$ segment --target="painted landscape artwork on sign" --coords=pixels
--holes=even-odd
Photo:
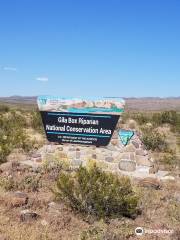
[[[93,145],[98,146],[104,146],[108,145],[116,126],[119,119],[124,110],[125,103],[123,99],[119,98],[79,99],[80,98],[67,98],[44,96],[39,96],[37,102],[38,100],[38,106],[41,113],[43,123],[47,138],[51,142],[65,143],[78,144]]]

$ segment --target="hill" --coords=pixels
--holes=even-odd
[[[154,111],[169,110],[173,110],[180,111],[180,97],[175,98],[171,97],[167,98],[162,98],[154,97],[156,98],[147,97],[145,98],[124,98],[126,101],[126,110],[130,110],[147,111]],[[36,96],[12,96],[10,97],[0,97],[0,103],[5,103],[9,105],[25,105],[34,107],[36,104]]]

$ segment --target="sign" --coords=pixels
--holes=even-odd
[[[55,97],[38,97],[38,105],[40,110],[43,123],[47,138],[51,142],[78,144],[92,145],[99,146],[106,146],[110,141],[113,133],[115,129],[116,125],[123,110],[124,103],[122,99],[118,101],[115,99],[98,99],[94,100],[74,99],[67,99]]]

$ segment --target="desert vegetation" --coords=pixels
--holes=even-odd
[[[134,121],[133,126],[129,126],[133,128],[135,127],[138,128],[141,134],[141,139],[144,144],[148,150],[150,150],[155,157],[158,163],[160,164],[162,163],[168,169],[179,167],[180,161],[180,146],[179,142],[180,134],[180,112],[174,111],[163,111],[159,112],[128,112],[124,114],[123,119],[123,123],[127,123],[130,119]]]
[[[103,171],[93,163],[88,167],[81,166],[77,169],[71,168],[65,154],[57,152],[52,159],[51,151],[44,158],[41,168],[21,164],[20,159],[25,159],[46,142],[39,113],[35,108],[23,108],[15,106],[0,105],[0,159],[1,163],[0,186],[0,237],[9,240],[20,240],[24,239],[37,240],[41,239],[52,240],[58,239],[101,240],[106,239],[111,240],[138,239],[133,230],[138,226],[151,229],[173,229],[173,235],[162,236],[168,240],[179,239],[180,204],[179,195],[180,190],[178,181],[170,180],[163,182],[151,180],[140,183],[136,180]],[[172,176],[179,176],[180,126],[180,113],[176,111],[148,112],[131,112],[125,112],[121,125],[139,131],[142,142],[158,164],[160,169],[170,171]],[[145,235],[140,239],[162,239],[154,235]]]
[[[12,109],[5,105],[1,105],[0,108],[0,136],[1,134],[0,143],[0,161],[1,163],[6,161],[7,156],[11,153],[13,149],[18,148],[20,148],[27,152],[34,148],[35,142],[31,140],[26,131],[27,129],[32,128],[36,131],[41,131],[42,127],[41,121],[38,110],[26,111],[19,109]]]
[[[74,175],[67,174],[61,173],[57,181],[57,190],[56,194],[60,199],[64,201],[71,206],[71,208],[88,215],[93,215],[99,218],[112,217],[117,217],[121,216],[134,217],[137,213],[138,198],[133,191],[130,181],[129,177],[118,177],[112,174],[103,172],[97,166],[93,166],[89,169],[80,167]]]

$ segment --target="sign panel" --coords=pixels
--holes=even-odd
[[[106,146],[109,142],[111,138],[121,113],[123,112],[124,103],[122,99],[118,101],[114,99],[99,99],[94,100],[72,99],[73,98],[67,99],[55,97],[38,97],[38,104],[41,114],[44,127],[46,134],[48,140],[52,142],[66,143],[77,144],[94,145],[99,146]]]

